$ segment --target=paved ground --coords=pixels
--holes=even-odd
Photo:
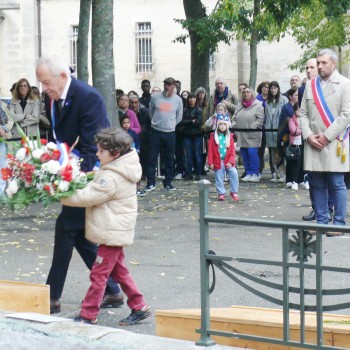
[[[196,182],[173,181],[177,188],[177,192],[165,192],[159,182],[156,190],[139,199],[139,214],[134,244],[126,249],[126,257],[129,268],[152,309],[200,308],[199,259],[198,191]],[[50,266],[52,254],[54,223],[60,209],[59,204],[44,208],[40,205],[34,205],[19,213],[14,213],[5,208],[1,208],[0,249],[1,279],[15,280],[38,283],[45,283]],[[217,202],[213,178],[213,174],[209,173],[208,178],[212,183],[209,202],[210,213],[215,215],[276,220],[300,221],[302,215],[309,212],[308,191],[302,189],[295,192],[278,183],[271,183],[266,173],[260,183],[241,183],[239,194],[242,200],[236,204],[228,198],[225,202]],[[210,246],[217,254],[238,257],[252,257],[281,260],[281,235],[276,229],[219,225],[210,225]],[[79,305],[85,294],[89,285],[89,274],[78,254],[74,253],[62,298],[62,312],[59,316],[71,318],[79,311]],[[254,296],[239,287],[218,271],[216,288],[211,297],[211,307],[227,307],[231,305],[245,305],[265,307],[275,306]],[[348,266],[348,257],[350,245],[349,234],[339,238],[323,238],[324,263],[339,266]],[[126,305],[119,309],[102,310],[99,317],[99,325],[119,328],[118,321],[130,313]],[[240,264],[248,273],[281,283],[282,279],[280,269],[255,265],[246,267]],[[324,276],[325,285],[336,287],[350,287],[350,276],[340,277],[333,273]],[[155,334],[155,321],[153,317],[139,325],[133,326],[129,330],[145,334]],[[299,280],[297,272],[291,269],[291,284],[297,284]],[[311,274],[306,277],[306,285],[314,286],[315,276]],[[346,310],[342,312],[350,315],[350,310]],[[326,301],[334,303],[334,299]],[[282,296],[276,292],[276,296]]]

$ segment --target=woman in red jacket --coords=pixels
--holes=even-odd
[[[224,176],[226,170],[230,183],[230,191],[232,199],[235,201],[239,201],[238,192],[239,183],[237,170],[235,166],[235,149],[233,137],[229,130],[230,120],[228,116],[218,115],[217,118],[217,127],[214,133],[211,134],[208,145],[208,164],[210,169],[214,170],[216,186],[218,195],[218,200],[224,201],[226,191],[224,185]]]

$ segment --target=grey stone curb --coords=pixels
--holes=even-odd
[[[0,349],[13,350],[35,350],[39,349],[50,350],[93,350],[91,349],[106,350],[110,349],[119,350],[188,350],[193,349],[200,350],[205,348],[194,345],[194,342],[133,333],[129,331],[74,322],[68,319],[62,319],[63,322],[43,323],[28,321],[6,318],[5,315],[12,314],[12,312],[6,311],[0,311]],[[214,345],[208,349],[217,350],[241,349],[218,345]]]

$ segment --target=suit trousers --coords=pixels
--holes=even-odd
[[[344,173],[328,172],[309,172],[308,174],[310,186],[314,199],[313,203],[316,219],[318,224],[328,224],[329,206],[329,197],[332,196],[334,203],[333,225],[345,225],[345,221],[347,210],[347,192],[344,180]]]
[[[51,299],[60,299],[61,297],[70,262],[74,248],[76,248],[79,254],[82,258],[87,267],[91,270],[96,258],[97,250],[97,245],[91,242],[86,239],[84,229],[65,229],[61,213],[56,221],[53,258],[51,267],[46,284],[50,285],[50,295]],[[117,294],[121,292],[120,288],[116,282],[110,279],[109,278],[106,294]]]

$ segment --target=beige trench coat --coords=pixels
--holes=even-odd
[[[343,163],[340,156],[336,155],[338,140],[335,138],[339,135],[343,136],[346,129],[350,123],[350,80],[341,75],[336,70],[331,80],[323,89],[323,93],[328,106],[334,118],[334,122],[327,128],[324,124],[318,111],[315,104],[311,88],[311,81],[307,82],[303,98],[299,115],[303,138],[306,140],[310,135],[323,133],[330,142],[322,151],[314,150],[306,141],[304,148],[304,169],[308,171],[327,172],[349,172],[349,137],[343,143],[343,148],[346,155],[346,159]]]
[[[233,117],[232,121],[232,125],[239,129],[262,129],[264,122],[264,109],[261,102],[255,99],[253,103],[250,107],[244,108],[241,103],[237,106],[236,111]],[[245,148],[256,147],[260,147],[262,139],[262,132],[240,132],[236,131],[237,141],[237,146]]]
[[[13,116],[15,121],[19,124],[26,134],[26,135],[31,137],[36,136],[40,119],[40,100],[38,99],[33,100],[29,98],[23,112],[23,110],[19,100],[12,100],[10,106],[10,110]],[[15,138],[21,137],[18,132],[15,125],[12,130],[12,137]]]

